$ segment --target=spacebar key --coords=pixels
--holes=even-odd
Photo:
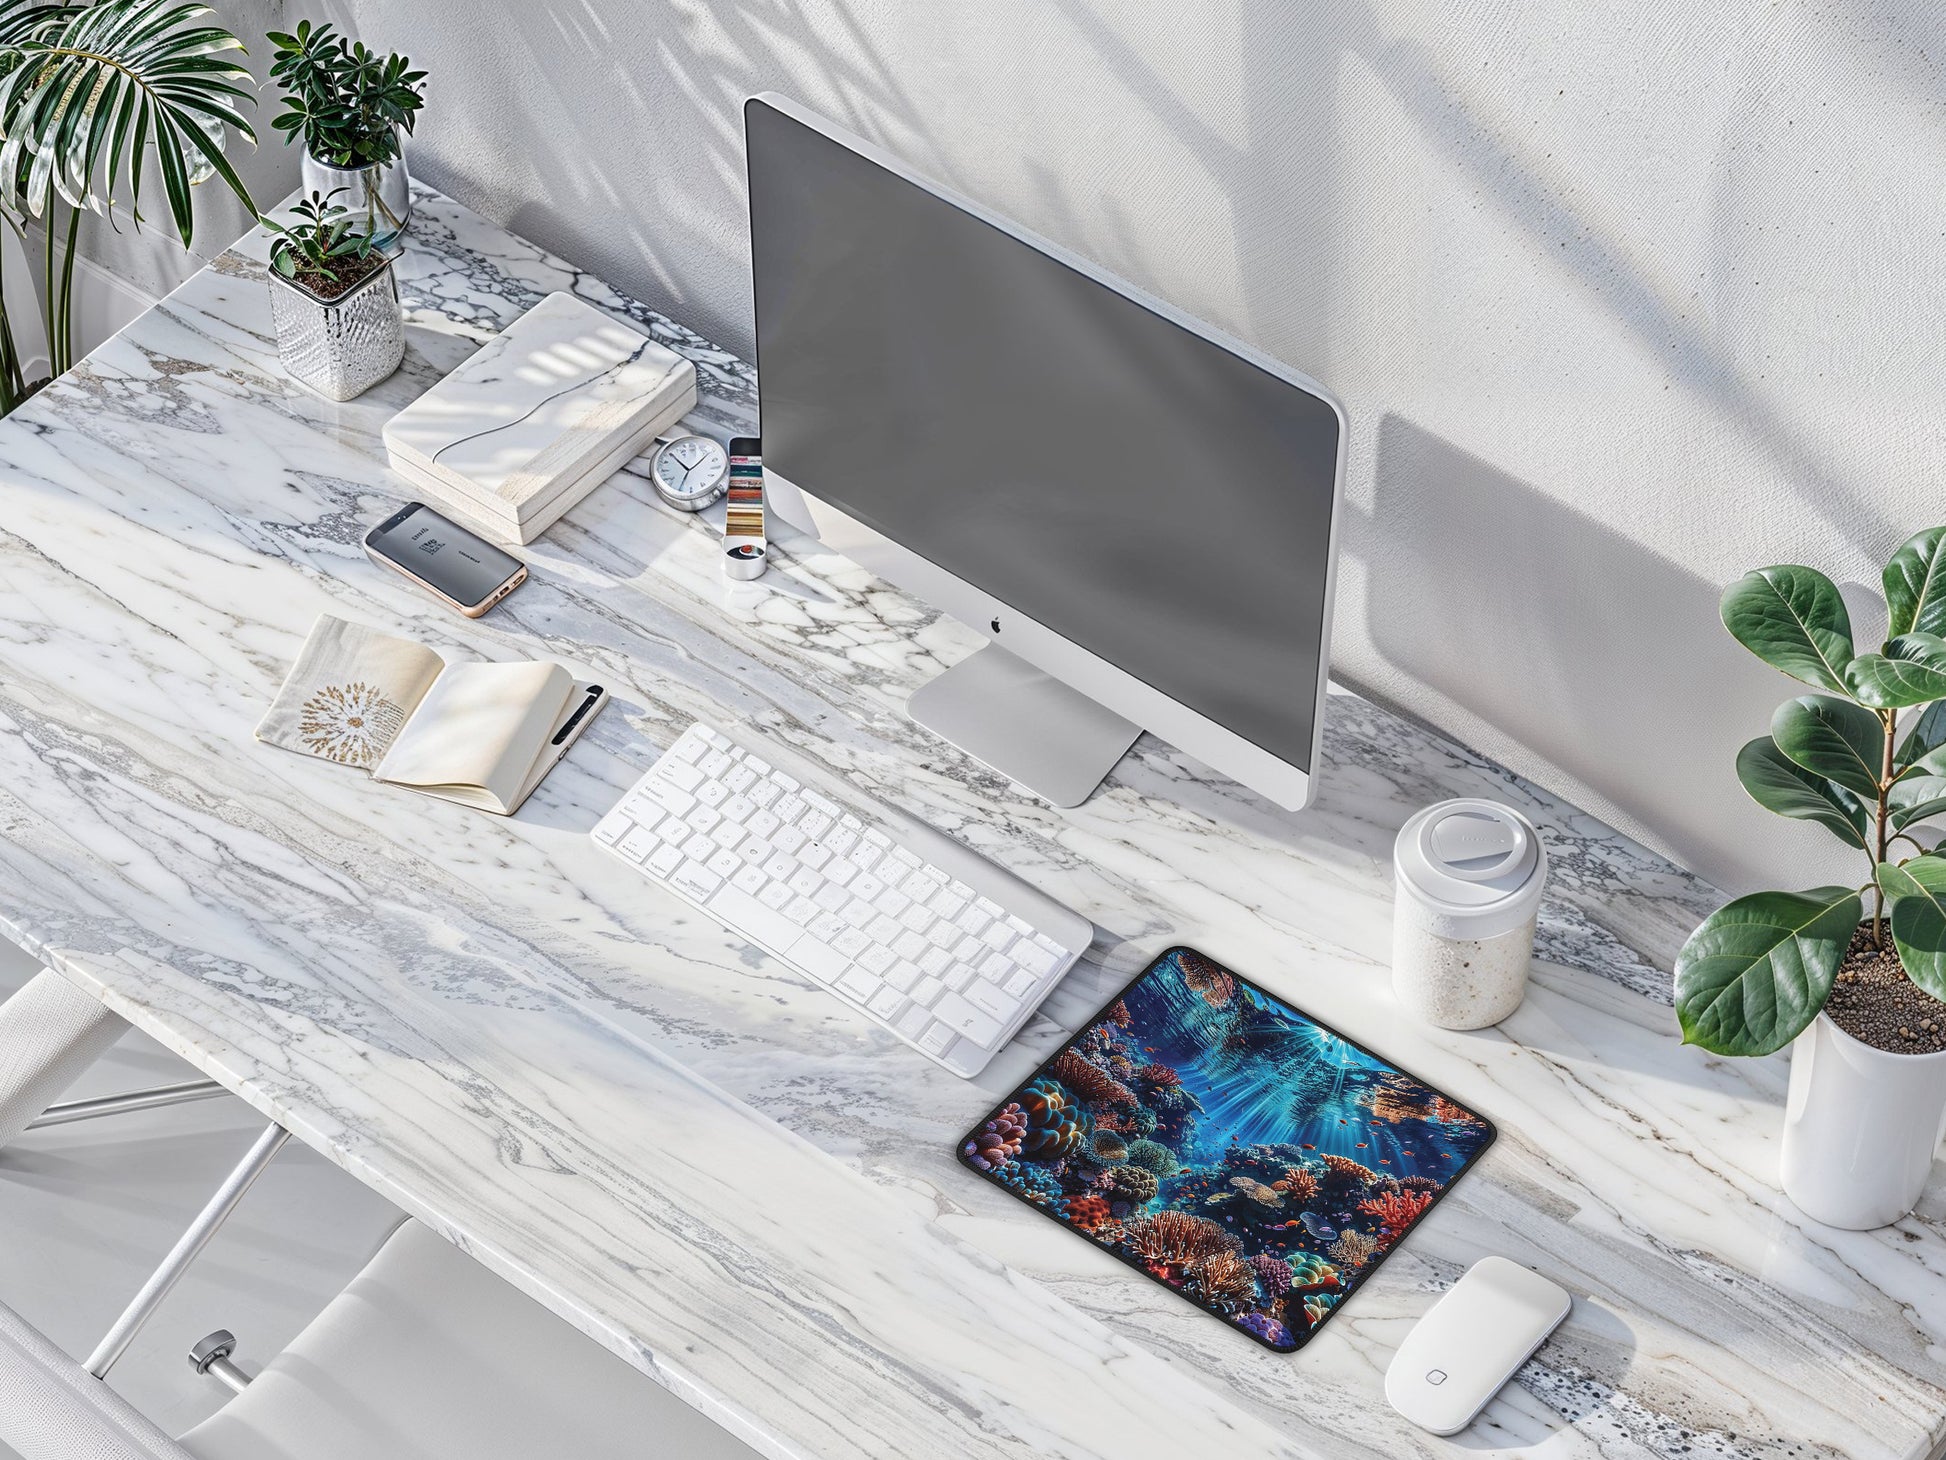
[[[705,908],[733,931],[781,955],[802,935],[802,929],[782,913],[772,909],[729,883],[725,883],[704,904]]]

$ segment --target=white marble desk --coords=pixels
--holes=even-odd
[[[704,367],[703,422],[723,431],[749,423],[754,384],[741,364],[434,194],[423,195],[403,269],[412,347],[401,375],[342,408],[302,394],[278,372],[264,286],[240,253],[195,278],[0,428],[0,931],[633,1362],[777,1456],[1406,1456],[1504,1447],[1542,1456],[1925,1456],[1946,1433],[1946,1247],[1940,1195],[1893,1230],[1849,1235],[1805,1223],[1774,1188],[1783,1062],[1725,1062],[1677,1046],[1665,968],[1709,892],[1572,808],[1350,695],[1332,699],[1321,804],[1293,817],[1147,739],[1092,802],[1066,813],[1035,803],[906,723],[903,694],[976,645],[968,633],[808,542],[784,540],[762,585],[727,590],[709,527],[661,509],[639,476],[618,476],[531,548],[534,582],[477,625],[440,612],[358,550],[360,532],[405,495],[378,446],[381,422],[542,293],[561,288],[650,324]],[[1172,941],[1198,944],[1495,1117],[1503,1136],[1481,1166],[1301,1355],[1270,1356],[957,1168],[951,1140],[1127,974]],[[878,795],[962,836],[1091,916],[1102,931],[1090,957],[979,1083],[948,1076],[594,849],[587,829],[692,716],[740,721],[818,761],[831,791]],[[554,655],[584,664],[617,690],[612,708],[513,823],[418,798],[253,742],[250,731],[319,610],[490,656]],[[1462,792],[1510,798],[1542,825],[1556,862],[1533,993],[1501,1030],[1453,1036],[1403,1024],[1386,990],[1390,837],[1412,808]],[[1471,1432],[1449,1443],[1413,1432],[1382,1403],[1379,1378],[1405,1326],[1466,1263],[1490,1250],[1535,1263],[1576,1292],[1574,1316]]]

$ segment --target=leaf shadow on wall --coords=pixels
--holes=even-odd
[[[1397,414],[1386,414],[1377,432],[1374,510],[1346,517],[1345,552],[1365,565],[1365,616],[1371,641],[1389,665],[1480,720],[1500,728],[1516,722],[1521,743],[1618,809],[1679,860],[1728,887],[1779,885],[1781,847],[1793,863],[1818,857],[1824,845],[1814,829],[1788,826],[1746,801],[1734,778],[1733,758],[1744,741],[1762,732],[1792,683],[1752,660],[1717,626],[1719,587]]]

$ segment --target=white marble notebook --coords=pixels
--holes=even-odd
[[[389,457],[416,489],[433,493],[469,519],[526,542],[695,406],[695,365],[627,324],[564,293],[551,293],[390,421],[382,431]]]

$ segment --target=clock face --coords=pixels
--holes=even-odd
[[[673,503],[684,504],[706,498],[721,487],[726,477],[729,463],[726,449],[713,439],[697,435],[678,437],[656,454],[652,469],[657,486]]]

